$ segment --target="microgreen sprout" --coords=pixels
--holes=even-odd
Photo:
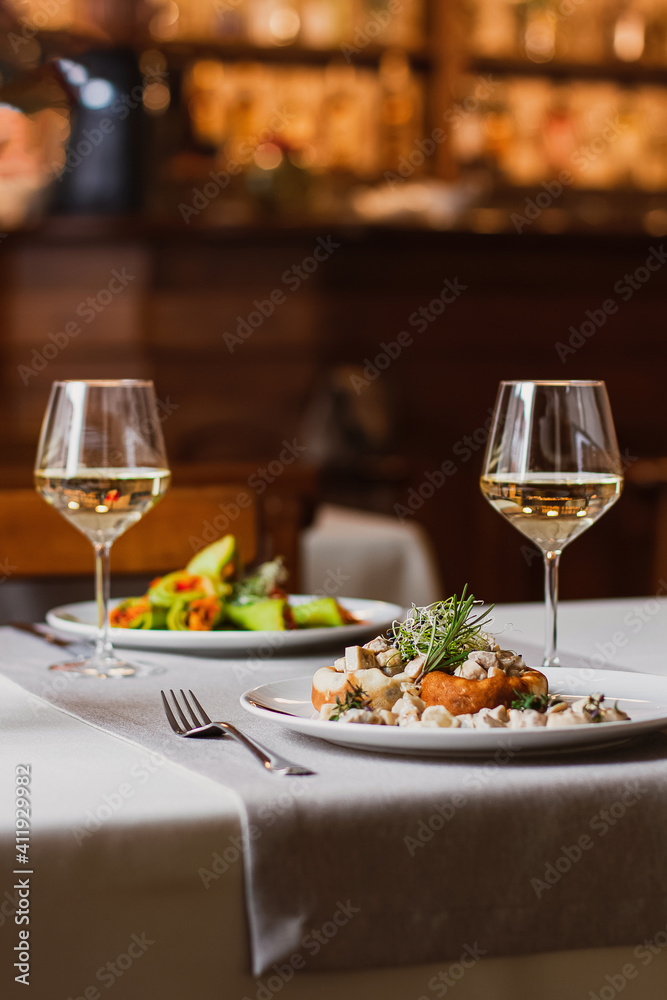
[[[483,605],[471,595],[467,596],[465,585],[460,598],[455,595],[447,599],[425,607],[413,607],[408,617],[403,621],[394,621],[389,637],[397,647],[404,661],[408,661],[419,655],[426,656],[422,674],[435,670],[452,673],[457,666],[465,661],[472,650],[484,650],[490,648],[490,637],[482,631],[482,626],[488,622],[492,607],[480,614],[472,614],[474,605]]]

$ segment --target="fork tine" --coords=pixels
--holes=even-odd
[[[176,695],[172,688],[170,689],[170,693],[175,707],[186,730],[190,730],[191,725],[184,713],[179,703]]]
[[[185,693],[181,688],[180,693],[183,701],[192,719],[193,724],[196,728],[201,726],[205,723],[200,722],[196,714],[191,706]]]
[[[210,724],[211,720],[203,708],[194,694],[192,690],[190,690],[189,693],[193,700],[206,724]]]
[[[163,690],[160,693],[162,698],[163,706],[169,723],[173,731],[181,736],[181,729],[174,715]]]

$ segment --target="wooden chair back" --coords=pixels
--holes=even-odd
[[[113,544],[111,556],[112,574],[156,574],[184,567],[196,551],[225,534],[232,533],[237,537],[244,562],[250,563],[260,556],[259,533],[261,517],[258,499],[248,494],[242,485],[173,486],[155,508]],[[89,575],[93,569],[93,553],[90,541],[70,525],[31,489],[0,489],[0,576],[7,578],[55,577]],[[236,502],[241,494],[251,502],[242,507]]]

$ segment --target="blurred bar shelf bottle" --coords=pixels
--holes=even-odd
[[[103,155],[74,172],[66,159],[58,188],[60,211],[67,213],[138,213],[147,223],[210,229],[268,224],[300,226],[332,220],[350,225],[396,225],[490,233],[609,231],[667,233],[667,0],[343,0],[39,0],[7,0],[22,24],[20,46],[54,47],[63,34],[91,39],[91,49],[65,71],[75,96],[70,146],[76,151],[82,129],[95,130],[97,121],[118,113],[114,102],[140,87],[139,108],[133,108],[122,152],[127,183],[117,199],[94,190],[93,169],[101,170]],[[90,80],[111,85],[94,93]],[[114,55],[125,67],[113,70]]]
[[[469,580],[477,593],[521,601],[536,596],[535,567],[487,510],[477,485],[489,403],[512,358],[524,374],[604,377],[610,388],[621,446],[629,464],[664,452],[664,268],[652,277],[667,218],[667,2],[450,0],[202,0],[15,0],[14,38],[0,31],[0,89],[2,144],[0,197],[1,469],[9,485],[27,484],[49,384],[57,378],[153,377],[160,388],[170,458],[177,467],[244,461],[263,472],[289,442],[324,441],[316,461],[328,464],[328,498],[393,514],[408,503],[436,541],[446,581]],[[647,593],[665,564],[656,564],[659,487],[635,484],[563,569],[568,597]],[[455,457],[455,485],[422,506],[418,489]],[[50,152],[41,164],[27,135],[30,126]],[[631,560],[618,559],[618,537],[630,539]],[[22,199],[37,202],[42,183],[42,202],[29,217]],[[33,89],[19,94],[22,64]],[[450,306],[451,281],[466,289]],[[122,293],[110,295],[119,275],[127,276]],[[43,220],[48,195],[58,210]],[[279,495],[270,516],[283,517]]]

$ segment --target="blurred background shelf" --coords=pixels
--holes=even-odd
[[[639,64],[635,63],[629,64],[620,60],[606,63],[592,64],[555,60],[546,64],[532,62],[519,58],[500,58],[477,56],[472,56],[469,61],[470,70],[477,73],[487,73],[506,76],[542,77],[553,81],[594,80],[612,81],[628,85],[647,84],[667,85],[667,66]]]
[[[163,43],[160,47],[169,65],[175,68],[183,68],[202,58],[213,58],[232,63],[238,62],[317,66],[326,66],[336,62],[378,68],[387,52],[386,48],[370,45],[358,50],[350,46],[345,50],[339,48],[311,48],[301,45],[291,44],[279,47],[271,47],[237,43],[228,43],[203,38],[187,41]],[[433,58],[430,52],[425,50],[403,50],[406,58],[413,69],[422,72],[429,72],[433,67]],[[147,37],[143,40],[132,39],[133,48],[140,53],[156,44],[154,39]]]
[[[6,245],[1,256],[2,378],[0,397],[0,475],[12,473],[7,485],[28,485],[39,427],[52,378],[153,376],[158,388],[168,453],[182,483],[225,480],[236,467],[267,498],[290,491],[304,525],[317,500],[372,511],[422,525],[433,540],[444,584],[451,589],[466,582],[482,596],[521,600],[540,596],[540,556],[488,508],[477,485],[496,383],[504,377],[605,377],[629,477],[624,497],[563,559],[563,593],[570,597],[629,595],[651,591],[655,577],[667,572],[656,560],[656,533],[663,505],[660,493],[629,478],[635,461],[664,453],[665,267],[623,302],[614,285],[643,266],[657,239],[600,235],[484,235],[373,228],[324,230],[338,247],[295,293],[282,284],[282,274],[312,255],[317,229],[242,229],[214,234],[146,229],[112,236],[55,238],[46,231]],[[85,301],[107,285],[111,271],[125,268],[134,280],[101,312],[55,354],[51,346]],[[247,338],[227,343],[225,339],[278,287],[286,298]],[[620,306],[591,337],[576,333],[610,297]],[[435,311],[445,279],[466,289],[436,316]],[[427,480],[450,460],[456,471],[436,490]],[[385,356],[403,330],[411,340],[390,364]],[[277,503],[272,531],[277,546],[281,511]],[[295,459],[281,465],[279,455],[291,444]],[[558,356],[558,343],[572,353]]]
[[[252,472],[269,468],[289,443],[299,452],[284,480],[306,523],[316,501],[356,508],[422,525],[433,541],[445,586],[452,591],[464,583],[491,600],[524,600],[541,596],[540,559],[486,506],[477,489],[487,419],[500,378],[605,377],[629,470],[666,452],[664,406],[666,267],[649,272],[645,261],[667,235],[667,2],[609,4],[588,0],[564,17],[561,3],[494,0],[413,0],[398,7],[389,0],[187,0],[61,2],[46,20],[40,0],[16,1],[15,44],[4,47],[2,72],[19,110],[0,109],[6,142],[0,166],[0,478],[27,486],[39,425],[52,378],[153,376],[165,409],[164,429],[171,459],[187,478],[245,461]],[[571,597],[627,595],[650,591],[666,571],[661,488],[644,486],[630,471],[624,499],[563,560],[563,595]],[[22,98],[18,79],[26,89],[21,126],[34,137],[9,165]],[[457,470],[427,499],[429,479],[450,459]],[[36,161],[34,131],[49,138],[49,158]],[[129,276],[119,294],[107,293],[115,271]],[[601,304],[612,298],[619,308],[599,321]],[[282,473],[266,488],[266,496],[281,492]],[[446,280],[464,290],[442,300]],[[278,502],[271,532],[281,531]]]
[[[597,207],[583,213],[585,227],[626,231],[624,216],[636,215],[638,230],[661,236],[667,229],[661,201],[636,210],[632,199],[661,200],[667,190],[667,10],[662,0],[604,3],[599,0],[565,7],[554,0],[413,0],[409,5],[390,0],[125,0],[64,0],[47,16],[38,0],[14,0],[12,7],[22,19],[14,32],[14,56],[26,67],[57,56],[63,91],[59,121],[69,134],[68,151],[50,164],[57,210],[67,213],[137,213],[151,219],[208,227],[263,224],[279,219],[298,226],[304,218],[377,224],[401,222],[439,229],[504,230],[501,214],[513,190],[518,206],[566,171],[567,194],[537,226],[555,232],[579,227],[578,192],[596,193]],[[110,123],[104,150],[88,148],[103,119]],[[110,185],[111,165],[122,184]]]

